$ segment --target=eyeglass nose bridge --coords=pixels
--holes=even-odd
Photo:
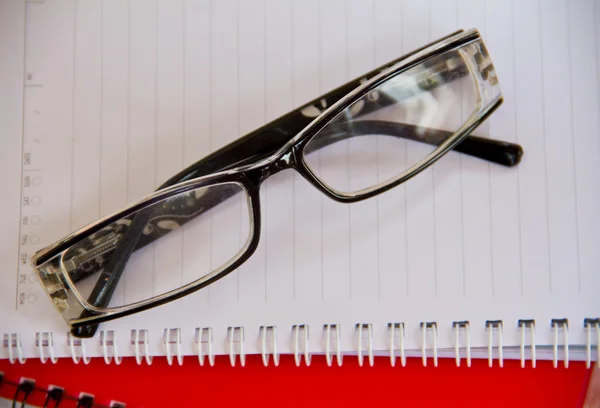
[[[256,168],[246,172],[247,177],[257,186],[261,184],[268,178],[282,171],[289,169],[297,169],[295,147],[292,146],[268,163],[263,164]]]

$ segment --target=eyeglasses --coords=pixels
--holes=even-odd
[[[235,141],[185,169],[167,181],[154,193],[131,206],[101,219],[41,250],[33,256],[32,263],[49,297],[77,337],[93,337],[98,324],[158,306],[190,294],[216,281],[236,269],[252,255],[259,243],[261,220],[259,189],[265,179],[285,169],[294,169],[331,199],[344,203],[352,203],[378,195],[412,178],[452,150],[505,166],[518,165],[523,152],[519,145],[468,135],[502,103],[501,91],[491,58],[477,30],[459,31],[421,48],[338,88]],[[146,285],[155,254],[181,251],[182,237],[197,244],[179,273],[174,273],[157,287]],[[169,263],[158,266],[171,270]]]

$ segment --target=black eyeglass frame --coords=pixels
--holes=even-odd
[[[80,305],[82,314],[79,318],[69,319],[63,314],[69,326],[73,329],[83,328],[150,309],[186,296],[211,284],[237,269],[255,252],[261,236],[260,186],[267,178],[285,169],[294,169],[319,190],[332,199],[344,203],[351,203],[367,199],[382,193],[412,178],[430,166],[453,148],[459,151],[460,143],[470,141],[475,146],[467,147],[466,153],[509,166],[517,164],[523,155],[520,145],[468,135],[479,125],[503,102],[501,94],[484,109],[476,113],[457,131],[422,160],[388,183],[356,193],[345,193],[334,190],[321,181],[310,169],[304,160],[303,153],[309,141],[335,117],[354,102],[392,77],[401,73],[447,51],[455,50],[482,39],[477,30],[461,31],[443,38],[366,75],[361,83],[351,82],[312,102],[337,99],[334,103],[295,132],[292,118],[297,118],[300,111],[312,103],[306,105],[219,150],[180,172],[166,182],[154,193],[125,209],[105,217],[73,233],[61,240],[37,252],[31,261],[55,305],[61,310],[49,288],[50,284],[61,286],[61,297],[73,295]],[[62,253],[81,240],[118,220],[132,215],[143,209],[172,196],[203,187],[222,183],[236,183],[247,192],[251,217],[250,224],[250,239],[237,256],[220,268],[199,279],[172,291],[129,305],[113,308],[99,307],[92,305],[77,292],[67,273],[59,272],[59,277],[43,276],[40,267],[47,261]],[[92,337],[94,331],[73,330],[78,337]],[[290,128],[285,132],[285,126],[290,123]]]

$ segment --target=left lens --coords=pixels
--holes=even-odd
[[[61,266],[68,275],[75,291],[92,306],[104,308],[114,308],[153,298],[203,278],[225,267],[242,254],[247,247],[252,229],[252,218],[249,198],[245,188],[237,183],[221,183],[181,192],[154,203],[116,221],[73,245],[62,255]]]

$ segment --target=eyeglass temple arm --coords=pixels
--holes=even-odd
[[[162,184],[159,189],[216,172],[238,167],[272,155],[308,125],[313,120],[303,115],[301,111],[295,111],[254,131],[214,152],[175,175]],[[385,121],[363,120],[358,116],[353,121],[329,126],[325,131],[327,135],[321,133],[320,137],[309,144],[305,154],[348,137],[361,135],[378,134],[413,140],[437,146],[451,136],[452,132],[430,128],[417,127],[416,125]],[[491,162],[510,167],[519,164],[524,151],[520,145],[504,141],[469,135],[452,150]],[[424,131],[425,138],[418,136]]]
[[[449,138],[454,132],[437,129],[420,127],[416,125],[377,120],[357,120],[328,126],[327,132],[314,139],[304,150],[305,155],[334,143],[352,137],[366,135],[385,135],[437,146]],[[476,136],[467,136],[454,150],[492,162],[511,167],[519,163],[524,152],[520,145]]]
[[[160,188],[165,188],[184,181],[247,164],[269,156],[278,150],[296,134],[305,127],[302,117],[291,117],[287,115],[287,121],[279,126],[268,129],[260,129],[222,148],[207,156],[165,182]],[[437,129],[420,127],[410,124],[377,120],[356,120],[329,126],[322,134],[305,148],[304,153],[309,153],[344,139],[356,136],[367,135],[386,135],[438,146],[454,132]],[[476,136],[469,135],[452,150],[491,162],[510,167],[517,165],[523,156],[523,148],[518,144]]]

